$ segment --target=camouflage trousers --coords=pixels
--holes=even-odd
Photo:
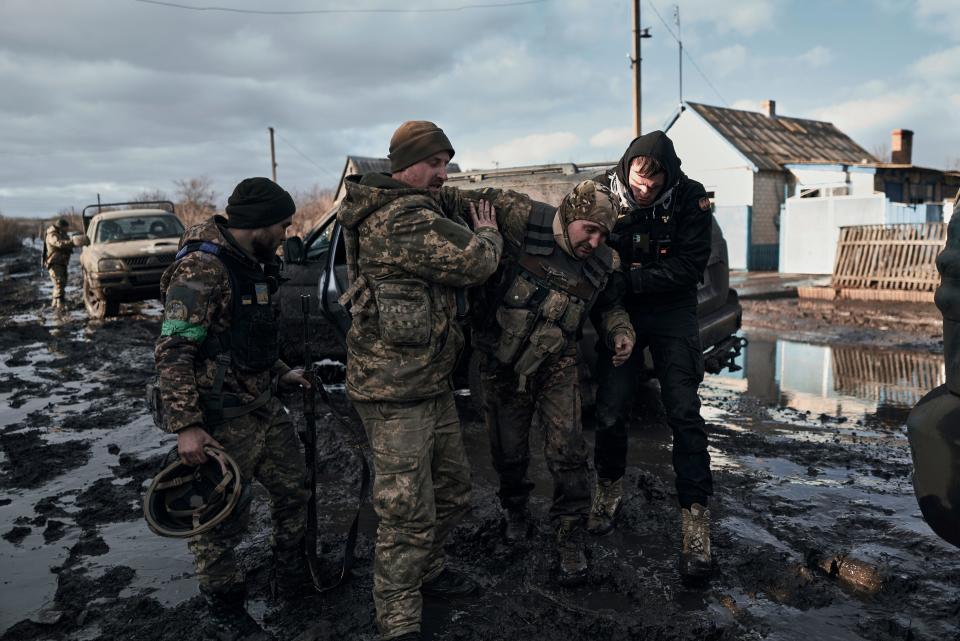
[[[363,422],[373,453],[375,476],[373,487],[373,504],[379,519],[375,552],[373,594],[378,626],[383,638],[388,639],[420,629],[422,603],[421,584],[437,576],[445,565],[444,544],[453,526],[468,509],[471,480],[452,391],[430,399],[406,402],[353,402]]]
[[[48,273],[53,284],[52,297],[52,305],[55,307],[62,307],[65,300],[65,291],[67,280],[67,266],[64,264],[51,264],[48,268]]]
[[[298,558],[305,531],[306,509],[309,493],[306,488],[304,459],[292,424],[279,399],[273,398],[263,411],[249,414],[218,425],[211,430],[213,435],[237,463],[242,480],[248,484],[255,479],[268,491],[273,527],[272,544],[277,553],[289,558]],[[244,576],[235,559],[234,550],[241,540],[249,520],[250,501],[241,500],[230,517],[211,531],[192,538],[188,544],[195,558],[195,567],[200,587],[211,592],[221,592],[244,585]]]
[[[587,448],[582,432],[577,346],[572,341],[563,351],[546,359],[534,375],[528,378],[525,392],[518,392],[518,378],[511,366],[503,366],[491,354],[482,354],[481,376],[485,419],[490,439],[493,464],[500,478],[499,497],[503,508],[524,508],[534,484],[526,476],[530,459],[530,429],[535,413],[545,436],[545,458],[554,483],[553,500],[550,512],[551,520],[563,516],[587,516],[590,504],[590,485]]]

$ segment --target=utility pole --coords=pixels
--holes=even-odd
[[[679,106],[683,108],[683,97],[682,68],[683,52],[681,28],[680,13],[679,5],[675,5],[674,7],[677,30],[678,47],[678,67],[679,71],[678,75],[679,79]]]
[[[634,137],[640,136],[642,132],[642,95],[641,72],[641,38],[650,38],[649,28],[641,28],[641,17],[640,0],[633,0],[633,54],[631,58],[631,66],[634,72],[634,92],[633,101],[634,123]]]
[[[275,183],[277,180],[277,165],[275,157],[274,131],[274,127],[268,127],[270,142],[271,167],[272,171],[272,178]]]

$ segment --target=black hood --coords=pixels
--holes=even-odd
[[[615,173],[623,186],[629,185],[628,179],[630,164],[632,160],[638,156],[646,156],[655,158],[661,165],[666,174],[663,190],[669,189],[676,185],[681,175],[680,167],[681,162],[676,153],[672,141],[663,131],[657,130],[637,137],[632,141],[616,166]]]

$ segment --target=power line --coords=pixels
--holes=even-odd
[[[317,168],[322,172],[338,179],[340,178],[329,170],[324,168],[301,151],[286,139],[278,132],[275,130],[274,132],[277,137],[299,155]]]
[[[725,106],[730,107],[727,102],[709,79],[690,54],[688,49],[684,48],[683,53],[684,55],[694,67],[706,83],[718,97]],[[669,25],[664,19],[655,5],[652,0],[648,0],[648,3],[669,34],[679,43],[681,42],[680,38],[674,32]]]
[[[193,11],[215,11],[246,14],[271,15],[293,15],[338,14],[404,14],[427,13],[449,13],[477,9],[490,9],[540,4],[549,0],[516,0],[512,2],[496,3],[483,3],[467,4],[454,7],[436,8],[367,8],[296,10],[258,10],[213,6],[194,6],[158,0],[133,0],[137,2]]]

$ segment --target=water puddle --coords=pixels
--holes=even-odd
[[[792,422],[805,422],[797,415],[805,415],[809,424],[823,423],[830,419],[862,420],[868,418],[883,426],[898,427],[904,422],[910,410],[925,394],[945,381],[943,355],[912,351],[879,350],[861,346],[828,346],[782,340],[772,341],[751,339],[736,362],[742,370],[709,376],[706,383],[742,393],[759,401],[776,411],[787,412],[780,417]]]

